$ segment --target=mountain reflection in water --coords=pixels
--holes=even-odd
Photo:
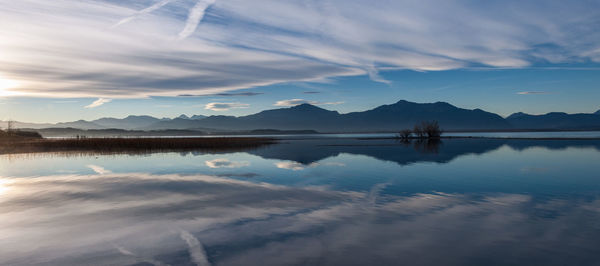
[[[245,152],[218,154],[169,153],[140,156],[86,156],[65,158],[60,156],[0,157],[0,265],[76,265],[89,264],[112,265],[380,265],[591,265],[600,263],[598,243],[600,236],[600,181],[598,176],[600,155],[599,141],[445,140],[432,149],[424,143],[403,144],[390,140],[290,140],[284,143]]]

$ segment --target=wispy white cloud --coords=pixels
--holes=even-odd
[[[227,111],[231,109],[240,108],[245,108],[249,107],[249,104],[240,103],[238,102],[230,103],[216,102],[212,102],[214,103],[209,103],[205,105],[205,109],[207,110],[218,111]]]
[[[287,100],[282,100],[278,101],[273,105],[278,106],[294,106],[302,104],[314,104],[317,102],[315,101],[309,101],[302,99],[291,99]]]
[[[199,175],[123,173],[104,176],[92,175],[61,175],[10,179],[10,188],[3,196],[4,204],[0,205],[0,223],[3,229],[3,241],[10,244],[0,249],[0,265],[60,264],[64,265],[79,264],[83,261],[101,261],[109,265],[131,265],[145,260],[141,256],[185,263],[187,250],[192,263],[208,265],[205,247],[237,246],[240,251],[224,256],[214,256],[214,264],[243,265],[252,260],[271,265],[303,264],[308,260],[323,260],[340,264],[367,259],[382,260],[391,264],[398,261],[415,261],[423,265],[439,264],[439,256],[432,258],[431,248],[442,250],[452,262],[474,257],[490,256],[489,248],[497,248],[499,242],[511,242],[505,246],[509,253],[522,254],[523,259],[547,259],[547,253],[525,253],[517,241],[526,237],[535,246],[570,246],[571,238],[539,236],[581,230],[573,220],[585,220],[600,210],[600,200],[558,198],[540,202],[535,196],[523,194],[498,193],[475,198],[470,194],[424,193],[401,194],[387,193],[383,199],[380,195],[386,184],[373,185],[371,191],[307,185],[303,182],[286,186],[214,176]],[[540,219],[535,228],[522,225],[532,221],[531,213],[540,210],[557,213],[552,219]],[[576,247],[589,247],[596,244],[598,238],[594,235],[586,238],[577,237]],[[447,239],[465,238],[465,246],[447,246]],[[265,240],[263,245],[239,245],[256,239]],[[465,231],[487,231],[489,234],[465,234]],[[346,251],[329,253],[323,254],[324,248]],[[23,219],[24,212],[40,219]],[[78,232],[78,237],[73,238],[73,232]],[[42,226],[42,230],[30,230]],[[149,263],[161,263],[150,259]],[[350,239],[347,232],[354,233]],[[496,258],[502,260],[503,253]],[[117,243],[122,246],[106,244]]]
[[[200,0],[196,1],[160,1],[140,10],[141,2],[134,1],[23,0],[5,2],[0,9],[0,34],[5,37],[0,41],[0,72],[18,81],[20,85],[10,90],[24,95],[58,97],[97,97],[108,98],[213,94],[233,90],[286,82],[320,81],[339,76],[365,75],[378,82],[389,83],[380,73],[388,69],[408,69],[420,71],[434,71],[474,67],[497,68],[511,68],[528,67],[537,62],[554,64],[574,62],[600,62],[600,36],[596,30],[600,25],[596,12],[600,7],[599,2],[533,1],[490,1],[475,4],[458,1],[440,3],[392,1],[374,5],[365,0],[295,1]]]
[[[227,159],[223,158],[220,158],[216,159],[205,161],[206,166],[207,166],[211,168],[238,168],[248,166],[250,165],[250,163],[246,161],[231,161]]]
[[[148,7],[136,12],[132,15],[121,20],[113,26],[113,28],[126,23],[133,20],[134,19],[143,15],[154,11],[166,5],[167,4],[173,0],[162,0],[149,7]]]
[[[275,163],[276,168],[285,169],[296,171],[303,170],[307,168],[310,168],[319,166],[319,163],[302,164],[302,163],[290,161],[287,161],[283,162],[279,162]]]
[[[536,95],[547,94],[551,94],[551,92],[543,91],[520,91],[522,92],[517,92],[517,94],[522,95]]]
[[[185,27],[179,34],[179,39],[184,39],[190,36],[197,29],[198,25],[204,16],[207,8],[215,2],[215,0],[198,0],[195,6],[190,10]]]
[[[115,244],[114,246],[120,254],[127,256],[133,257],[134,258],[139,262],[144,263],[148,263],[157,266],[165,266],[169,265],[160,261],[150,258],[146,258],[142,257],[123,247]]]
[[[98,174],[102,175],[107,174],[113,173],[111,171],[104,168],[100,166],[94,165],[87,165],[87,167],[91,169]]]
[[[344,101],[338,101],[334,102],[317,102],[317,105],[337,105],[345,103]]]
[[[286,107],[299,105],[303,104],[320,105],[337,105],[345,103],[342,101],[332,102],[328,102],[312,101],[301,99],[290,99],[288,100],[284,100],[278,101],[273,105],[277,106],[281,106]]]
[[[370,65],[371,66],[367,66],[366,70],[368,75],[371,80],[378,82],[387,84],[391,84],[391,81],[384,79],[379,73],[379,72],[374,66]]]
[[[134,253],[121,246],[115,245],[115,247],[119,252],[120,253],[124,255],[131,256],[137,256]]]
[[[180,237],[185,241],[188,246],[188,250],[191,257],[192,262],[199,266],[209,266],[212,264],[208,260],[204,249],[202,245],[199,240],[187,231],[181,230]]]
[[[111,99],[104,98],[100,98],[98,99],[92,103],[84,107],[87,108],[95,108],[100,106],[106,103],[108,103],[112,101]]]
[[[284,162],[279,162],[275,163],[276,168],[285,169],[296,171],[298,171],[303,170],[307,168],[312,168],[320,166],[329,166],[340,167],[344,167],[347,165],[346,164],[339,162],[327,162],[321,163],[315,162],[308,164],[303,164],[298,162],[288,161],[282,161]]]

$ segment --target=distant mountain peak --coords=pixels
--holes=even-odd
[[[183,119],[189,119],[191,118],[184,114],[181,115],[176,118]]]
[[[154,118],[154,117],[146,115],[130,115],[128,116],[124,119],[140,118],[152,118],[150,119]]]
[[[295,106],[289,108],[291,109],[324,109],[317,106],[307,103],[303,103]]]
[[[286,112],[286,110],[288,111],[301,112],[305,112],[332,113],[338,113],[337,111],[333,111],[322,108],[308,103],[298,105],[288,108],[277,109],[269,110],[269,112],[277,112],[281,111]]]
[[[551,113],[547,113],[547,115],[559,115],[561,116],[568,115],[567,113],[563,112],[549,112]]]
[[[451,106],[455,107],[451,104],[446,102],[440,101],[436,102],[433,104],[440,105]]]
[[[516,112],[518,113],[514,113],[508,116],[507,119],[516,118],[522,117],[524,116],[528,116],[530,115],[523,112]]]
[[[387,105],[381,105],[384,106],[407,105],[418,105],[419,103],[407,101],[408,100],[400,100],[395,103]]]
[[[599,115],[600,115],[600,110],[599,110],[594,113],[594,114]]]
[[[205,118],[208,116],[202,115],[193,115],[191,118],[191,119],[196,120]]]

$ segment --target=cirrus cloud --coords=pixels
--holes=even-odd
[[[207,166],[211,168],[238,168],[248,166],[250,165],[250,163],[246,161],[230,161],[229,159],[223,158],[220,158],[216,159],[205,161],[206,166]]]
[[[87,108],[95,108],[100,106],[106,103],[108,103],[112,101],[111,99],[101,98],[98,99],[92,103],[84,107]]]
[[[214,103],[209,103],[205,105],[205,109],[207,110],[218,111],[227,111],[231,109],[240,108],[245,108],[249,107],[249,104],[240,103],[238,102],[230,103],[216,102],[212,102]]]
[[[290,99],[288,100],[284,100],[278,101],[273,105],[277,106],[281,106],[286,107],[295,106],[303,104],[320,105],[337,105],[345,103],[343,101],[333,102],[328,102],[312,101],[301,99]]]
[[[543,91],[520,91],[522,92],[517,92],[517,94],[522,95],[538,95],[547,94],[551,94],[551,92]]]
[[[405,69],[420,71],[436,71],[474,67],[493,68],[516,68],[547,64],[582,62],[600,63],[600,33],[596,30],[600,25],[596,10],[600,9],[600,2],[578,1],[488,1],[480,3],[453,1],[441,3],[426,1],[388,1],[374,5],[364,0],[290,1],[204,0],[170,1],[58,0],[5,1],[0,8],[0,33],[3,37],[0,43],[0,71],[20,85],[10,90],[24,96],[123,98],[156,96],[203,95],[287,82],[322,81],[332,77],[364,75],[377,82],[389,83],[382,70]]]
[[[311,168],[319,166],[320,164],[315,162],[308,164],[304,164],[297,162],[289,161],[285,161],[283,162],[279,162],[275,163],[275,167],[282,169],[286,169],[294,171],[298,171],[303,170],[307,168]]]

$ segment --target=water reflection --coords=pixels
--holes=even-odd
[[[523,150],[536,147],[551,149],[582,148],[593,148],[600,151],[600,140],[538,140],[496,139],[461,139],[437,140],[415,140],[408,142],[404,142],[391,139],[307,139],[283,142],[279,144],[253,150],[247,152],[269,159],[274,159],[292,161],[306,165],[345,153],[369,156],[380,160],[391,161],[403,165],[421,162],[429,162],[446,163],[458,157],[469,154],[484,154],[506,146],[516,150]]]
[[[418,139],[420,140],[410,141],[403,141],[403,144],[408,145],[412,143],[414,148],[417,152],[424,153],[429,153],[438,154],[439,152],[440,146],[444,143],[439,139],[428,139],[424,140],[422,139]]]
[[[213,168],[239,168],[243,167],[251,165],[250,164],[250,163],[246,161],[230,161],[229,159],[223,158],[216,158],[218,159],[209,160],[205,161],[205,163],[208,167]]]
[[[13,179],[5,183],[0,206],[0,264],[30,265],[35,264],[73,265],[82,264],[123,265],[145,262],[157,265],[209,264],[230,265],[336,264],[340,265],[395,264],[404,260],[412,265],[519,264],[564,265],[599,261],[595,251],[600,234],[598,223],[600,202],[597,198],[537,200],[529,195],[515,194],[478,195],[433,193],[404,196],[382,195],[387,184],[379,184],[364,192],[333,191],[318,187],[297,188],[261,183],[255,183],[205,175],[152,175],[139,173],[105,174],[99,175],[51,176]]]
[[[241,153],[222,154],[186,153],[151,154],[146,156],[40,157],[0,159],[0,265],[145,265],[286,265],[290,264],[327,265],[599,265],[600,214],[599,144],[593,141],[566,142],[494,140],[445,140],[433,149],[425,147],[426,143],[405,145],[389,140],[298,140]]]

